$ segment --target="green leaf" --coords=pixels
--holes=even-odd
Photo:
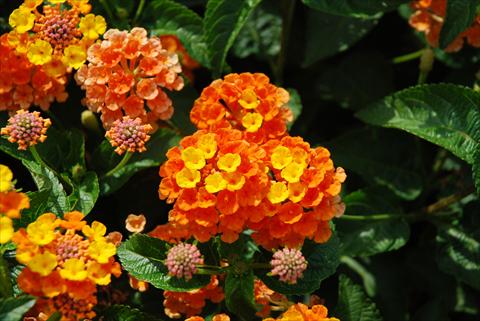
[[[288,105],[288,106],[291,110],[293,115],[293,117],[292,121],[287,124],[288,129],[291,129],[296,120],[300,115],[302,111],[303,107],[301,100],[301,98],[297,90],[292,88],[288,88],[287,91],[288,91],[290,95],[290,99]]]
[[[160,319],[149,315],[143,312],[138,309],[128,306],[124,305],[112,305],[105,310],[102,314],[103,319],[101,320],[108,321],[160,321]]]
[[[408,0],[334,0],[336,1],[328,0],[301,0],[304,4],[314,9],[328,13],[338,15],[365,18],[373,17],[377,18],[379,14],[396,9],[400,5],[410,1]]]
[[[447,225],[438,225],[437,242],[437,253],[436,258],[441,270],[452,275],[459,280],[464,282],[475,289],[480,290],[480,221],[477,216],[480,210],[480,201],[468,203],[464,210],[464,216],[459,225],[455,226]]]
[[[29,170],[35,183],[40,191],[49,191],[49,196],[48,198],[46,210],[54,213],[61,216],[66,212],[70,210],[69,202],[66,194],[62,185],[56,176],[51,170],[40,165],[34,162],[26,161],[22,161],[23,165]]]
[[[227,1],[221,0],[209,0],[207,4],[204,20],[204,33],[208,48],[212,71],[215,78],[219,77],[226,67],[226,57],[229,50],[232,46],[235,40],[250,14],[262,0],[231,0]]]
[[[474,0],[466,1],[464,0],[448,0],[446,6],[446,13],[445,20],[440,33],[439,45],[444,50],[448,45],[454,41],[457,36],[471,26],[477,13],[477,6],[480,5],[480,0]]]
[[[4,298],[0,299],[0,320],[5,321],[19,321],[23,319],[23,315],[35,304],[35,299],[29,297],[23,296],[25,297],[9,298]]]
[[[118,256],[122,264],[122,267],[128,271],[131,275],[140,280],[149,282],[156,287],[164,290],[185,292],[194,289],[201,288],[209,283],[210,277],[205,275],[195,276],[188,282],[184,280],[169,275],[166,267],[163,262],[165,260],[169,245],[164,241],[141,234],[135,234],[118,248]]]
[[[347,50],[361,39],[372,29],[377,25],[379,19],[367,19],[348,17],[344,17],[330,14],[318,11],[309,10],[307,13],[306,24],[305,57],[302,66],[307,67],[318,61]]]
[[[259,276],[266,285],[273,290],[287,295],[302,294],[309,294],[320,288],[321,281],[335,273],[339,263],[339,241],[337,235],[333,235],[327,243],[321,244],[315,243],[311,241],[306,241],[302,249],[303,254],[307,260],[308,264],[307,269],[304,273],[303,278],[299,279],[296,284],[290,285],[280,281],[277,276],[269,276],[266,272],[259,275]]]
[[[113,175],[101,177],[100,184],[101,195],[107,195],[112,193],[120,188],[136,173],[144,169],[159,166],[165,159],[167,150],[176,145],[180,138],[176,133],[171,130],[163,128],[156,131],[146,145],[147,151],[142,153],[135,153],[127,164],[121,169],[115,172]],[[109,142],[104,141],[95,152],[94,158],[96,163],[103,167],[106,171],[115,167],[120,162],[121,158],[114,151]]]
[[[251,320],[256,311],[254,300],[254,275],[252,270],[248,270],[247,272],[240,274],[228,273],[225,282],[225,302],[228,310],[236,315],[241,320]]]
[[[255,253],[259,252],[259,249],[255,242],[247,235],[243,233],[239,235],[239,239],[232,243],[226,243],[221,241],[217,238],[218,250],[219,256],[224,259],[227,259],[230,264],[234,265],[238,263],[242,264],[246,262],[250,262],[253,260]]]
[[[480,94],[468,88],[449,84],[433,84],[413,87],[396,93],[361,111],[356,114],[360,119],[370,124],[401,129],[447,149],[460,158],[471,164],[474,164],[474,152],[479,148],[480,138]]]
[[[29,199],[30,204],[29,208],[22,211],[20,219],[15,221],[15,225],[16,229],[21,227],[25,227],[29,224],[33,222],[42,214],[47,212],[48,202],[51,193],[47,190],[41,190],[43,191],[31,192],[26,193]]]
[[[396,250],[405,245],[409,238],[410,232],[409,226],[405,219],[401,218],[390,220],[380,220],[352,221],[340,219],[336,221],[336,228],[341,244],[341,250],[343,255],[352,256],[368,256],[389,251]],[[352,193],[342,198],[346,205],[346,210],[345,215],[359,215],[366,216],[374,214],[384,214],[399,215],[401,208],[393,204],[389,199],[389,191],[382,188],[370,188],[372,189],[360,190]]]
[[[61,313],[57,311],[58,312],[53,313],[46,321],[60,321],[62,317],[62,314]]]
[[[369,299],[360,286],[357,285],[347,277],[345,275],[341,275],[339,279],[339,297],[337,306],[333,315],[343,321],[381,321],[382,318],[375,304]]]
[[[192,135],[196,130],[196,127],[192,123],[190,119],[190,112],[193,106],[195,101],[199,96],[197,91],[190,85],[186,85],[182,90],[177,92],[173,91],[168,94],[173,103],[174,109],[174,114],[170,120],[180,131],[182,136]]]
[[[7,262],[3,257],[3,253],[1,251],[0,253],[0,297],[7,297],[12,296],[13,292],[12,284],[10,278],[10,274]]]
[[[19,150],[18,151],[18,146],[17,144],[11,143],[5,138],[4,137],[0,137],[0,150],[10,156],[22,161],[33,161],[33,158],[29,151]]]
[[[155,17],[155,22],[150,31],[156,35],[176,35],[191,57],[198,61],[202,66],[209,67],[210,63],[206,44],[203,38],[203,27],[201,17],[185,6],[174,1],[168,0],[155,0],[151,2],[150,11]]]
[[[386,186],[398,196],[408,200],[413,200],[422,192],[422,179],[418,172],[419,171],[417,163],[418,159],[411,157],[406,158],[405,155],[412,155],[416,149],[416,144],[413,138],[398,132],[387,130],[381,130],[361,129],[351,131],[326,144],[332,152],[332,157],[336,165],[346,168],[347,172],[352,171],[364,178],[369,184]]]
[[[77,182],[73,181],[74,188],[72,194],[68,196],[69,201],[71,210],[76,210],[81,212],[86,215],[92,210],[94,206],[99,195],[99,184],[97,176],[95,172],[89,171]]]
[[[477,190],[477,192],[480,196],[480,150],[479,148],[476,152],[475,160],[472,167],[473,174],[473,178],[475,186]]]

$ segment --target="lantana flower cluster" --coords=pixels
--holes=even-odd
[[[16,255],[17,260],[26,266],[19,275],[17,281],[21,290],[29,294],[48,299],[39,310],[43,312],[50,310],[54,311],[59,310],[66,320],[75,320],[80,316],[91,318],[96,314],[91,310],[96,303],[96,285],[108,285],[111,281],[111,275],[119,276],[121,272],[119,263],[115,262],[116,246],[106,238],[106,228],[102,223],[95,221],[89,226],[84,220],[84,215],[79,212],[69,212],[64,215],[64,219],[60,219],[51,213],[46,213],[38,217],[36,221],[28,225],[26,229],[22,228],[15,233],[12,239],[17,248]]]
[[[447,4],[447,0],[415,0],[411,2],[411,6],[414,11],[409,20],[410,25],[418,31],[424,33],[428,44],[433,47],[438,47],[439,43],[440,32],[443,26],[445,20]],[[445,49],[446,52],[456,52],[462,49],[465,42],[472,46],[477,48],[480,47],[480,16],[476,16],[471,26],[458,35]]]
[[[331,235],[329,220],[344,213],[344,206],[339,197],[342,182],[347,178],[342,168],[334,168],[329,151],[321,147],[313,148],[301,138],[289,136],[286,131],[286,123],[291,112],[287,107],[288,92],[271,84],[265,75],[245,73],[229,75],[206,88],[192,110],[191,117],[200,130],[180,141],[180,146],[171,148],[167,154],[167,160],[160,168],[161,183],[159,189],[159,197],[175,204],[169,214],[169,224],[155,228],[152,234],[167,241],[176,241],[193,237],[202,242],[206,242],[213,236],[220,234],[223,241],[231,243],[237,240],[240,233],[247,229],[253,230],[252,238],[259,244],[268,249],[286,245],[292,247],[301,246],[306,238],[325,243]],[[250,126],[245,117],[259,117],[259,126]],[[270,125],[280,130],[271,130]]]

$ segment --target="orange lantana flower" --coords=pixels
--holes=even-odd
[[[183,74],[192,82],[193,80],[193,70],[194,70],[200,67],[200,64],[189,55],[185,48],[177,37],[173,35],[161,35],[160,38],[163,46],[169,53],[173,53],[178,55],[182,69]]]

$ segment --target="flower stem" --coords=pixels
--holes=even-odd
[[[106,173],[104,177],[113,175],[114,174],[119,170],[125,166],[133,155],[133,153],[127,151],[122,159],[113,169]]]
[[[423,52],[424,49],[422,49],[411,53],[399,56],[396,57],[392,59],[393,64],[397,64],[401,63],[406,62],[420,58],[422,56]]]
[[[372,215],[343,215],[338,218],[339,220],[354,221],[372,221],[391,220],[401,218],[405,218],[406,216],[407,215],[395,214],[376,214]]]
[[[140,18],[144,8],[145,4],[145,0],[140,0],[140,2],[137,9],[136,13],[133,20],[133,25],[135,25],[139,18]]]

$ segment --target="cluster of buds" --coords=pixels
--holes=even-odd
[[[36,145],[40,142],[44,142],[47,137],[46,133],[52,122],[48,119],[44,119],[41,117],[39,112],[29,112],[22,110],[18,110],[16,114],[9,118],[7,126],[1,129],[0,134],[2,135],[6,135],[11,143],[18,143],[18,150],[25,150],[29,147]]]

